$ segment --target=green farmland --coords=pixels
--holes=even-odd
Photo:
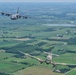
[[[9,5],[6,1],[6,3],[0,3],[0,12],[3,11],[12,13],[14,12],[14,8],[20,7],[21,14],[27,16],[28,13],[28,18],[26,19],[21,18],[17,20],[11,20],[9,16],[5,15],[0,15],[0,75],[76,75],[76,38],[76,4],[67,3],[61,4],[56,4],[44,3],[40,4],[38,3],[33,5],[33,2],[32,4],[26,3],[9,3]],[[19,52],[21,51],[24,52],[42,59],[45,61],[47,56],[48,55],[43,52],[53,52],[51,53],[56,54],[60,55],[57,57],[53,57],[53,58],[52,62],[59,63],[64,63],[69,64],[67,65],[56,65],[55,63],[55,66],[50,64],[45,64],[47,63],[40,64],[40,62],[34,59],[27,56],[23,56],[25,55]],[[69,65],[70,64],[74,64],[73,65]],[[5,17],[6,16],[8,17]]]
[[[69,28],[63,27],[64,28],[60,27],[42,26],[38,25],[40,26],[24,26],[23,28],[21,27],[17,29],[16,31],[12,29],[10,32],[14,33],[13,34],[11,37],[11,33],[8,32],[7,35],[5,33],[2,35],[6,37],[1,37],[0,40],[1,40],[0,43],[1,43],[0,48],[1,49],[0,54],[0,62],[1,60],[0,64],[1,68],[0,66],[0,71],[1,73],[18,75],[26,74],[29,75],[29,70],[31,74],[32,75],[36,74],[33,72],[35,68],[38,70],[38,74],[41,75],[41,74],[45,74],[46,73],[42,71],[49,71],[48,74],[48,75],[52,73],[52,75],[61,75],[64,73],[57,73],[53,72],[54,68],[53,69],[51,65],[41,64],[37,61],[38,60],[32,59],[27,57],[23,58],[22,55],[19,54],[19,51],[27,52],[28,53],[43,59],[45,60],[46,59],[45,56],[46,56],[43,52],[43,51],[50,52],[52,50],[53,53],[59,54],[59,57],[54,57],[53,60],[55,62],[57,62],[71,64],[76,64],[76,48],[75,43],[76,45],[75,40],[75,35],[74,33],[76,32],[71,32],[75,30],[75,28],[73,28],[67,27]],[[57,66],[59,70],[60,69],[67,69],[70,67],[64,66]],[[67,36],[66,32],[67,30],[71,30],[69,34]],[[63,35],[63,37],[58,37],[57,35],[58,33]],[[76,73],[73,71],[71,71],[71,73]],[[8,27],[5,29],[8,30]],[[24,35],[20,34],[23,33],[24,33]],[[40,73],[40,69],[42,70]],[[40,68],[38,67],[39,65],[40,67]],[[72,67],[71,70],[73,69]],[[32,71],[31,69],[32,67]],[[68,73],[66,74],[68,75]],[[21,28],[21,31],[20,29]],[[19,32],[20,31],[22,32]],[[17,35],[19,36],[16,36]],[[36,67],[33,67],[34,66]]]

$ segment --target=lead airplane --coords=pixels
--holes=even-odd
[[[76,68],[76,64],[71,64],[63,63],[53,62],[52,60],[53,56],[60,56],[56,54],[52,54],[52,51],[51,53],[45,52],[43,53],[47,54],[46,60],[44,60],[35,56],[33,56],[27,53],[25,53],[21,51],[18,51],[23,54],[24,54],[24,55],[32,58],[38,60],[42,65],[42,63],[51,64],[54,66],[52,67],[56,67],[54,71],[57,72],[61,72],[61,71],[57,69],[56,65],[71,66],[75,66]]]
[[[2,15],[10,17],[11,20],[16,20],[21,18],[26,19],[29,17],[27,16],[23,16],[19,14],[19,8],[18,6],[17,12],[14,14],[4,12],[0,12],[1,14]]]

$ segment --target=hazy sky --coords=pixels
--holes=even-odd
[[[0,2],[76,2],[76,0],[0,0]]]

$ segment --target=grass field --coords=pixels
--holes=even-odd
[[[0,72],[11,73],[15,72],[22,69],[23,68],[27,67],[26,66],[21,64],[9,62],[0,62]]]
[[[14,74],[17,75],[62,75],[64,74],[56,73],[55,73],[51,70],[47,68],[36,66],[34,67],[30,67],[26,69],[19,71],[16,73]]]
[[[67,54],[60,55],[59,57],[54,58],[54,61],[58,62],[62,62],[72,64],[76,64],[76,57],[75,59],[76,55],[76,54],[72,53],[73,54],[69,53],[65,53]]]
[[[2,61],[7,58],[10,58],[16,54],[8,53],[6,53],[1,51],[0,54],[0,61]]]
[[[75,75],[76,73],[76,68],[74,68],[74,69],[64,74],[67,75]]]

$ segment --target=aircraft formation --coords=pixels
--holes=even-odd
[[[48,53],[49,52],[45,52],[43,53],[47,54],[46,60],[44,60],[35,56],[33,56],[27,53],[25,53],[21,51],[19,52],[23,54],[25,54],[23,55],[33,58],[31,59],[35,59],[39,61],[41,65],[43,63],[54,65],[52,66],[55,67],[57,66],[55,65],[60,65],[69,66],[73,66],[71,65],[76,66],[76,64],[71,64],[63,63],[53,62],[52,60],[53,56],[60,56],[56,54],[52,54],[52,52]],[[15,20],[19,19],[23,18],[21,19],[25,19],[30,18],[28,16],[24,16],[19,14],[19,8],[18,6],[17,12],[14,14],[4,12],[0,12],[1,14],[2,15],[10,17],[11,20]],[[60,70],[56,69],[55,70],[55,71],[60,72],[62,72]]]

